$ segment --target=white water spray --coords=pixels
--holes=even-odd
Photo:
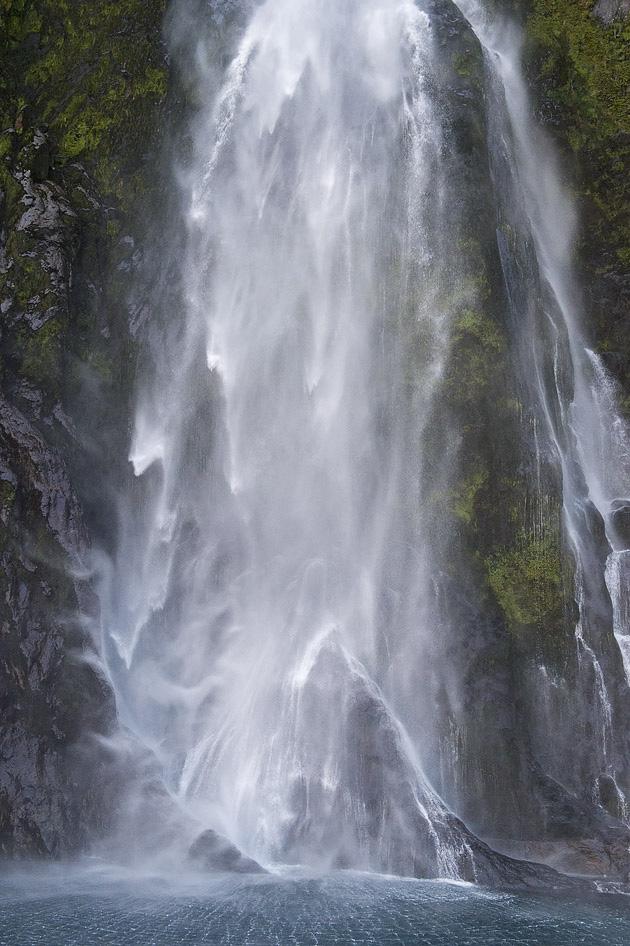
[[[472,838],[433,791],[421,752],[435,709],[422,687],[430,642],[444,630],[446,606],[440,603],[436,561],[444,561],[453,535],[436,524],[431,492],[447,496],[456,477],[460,433],[438,409],[458,306],[476,305],[475,287],[461,289],[466,250],[462,207],[452,196],[458,159],[449,155],[447,120],[440,95],[444,64],[432,17],[410,0],[267,0],[255,7],[218,91],[202,68],[192,158],[179,175],[184,193],[185,243],[180,252],[181,306],[151,339],[153,370],[141,380],[130,459],[138,482],[124,502],[117,559],[103,591],[103,657],[116,695],[120,723],[150,755],[162,789],[195,830],[212,827],[264,863],[297,862],[319,867],[338,865],[403,873],[474,877]],[[518,43],[496,48],[476,2],[458,3],[496,66],[515,143],[515,173],[540,269],[560,311],[577,376],[573,406],[557,391],[555,404],[539,376],[540,410],[563,467],[567,530],[581,551],[573,455],[562,439],[585,415],[582,365],[587,357],[574,321],[570,277],[571,214],[551,162],[542,178],[533,158],[527,98],[518,69]],[[585,639],[584,650],[601,676],[604,710],[609,700],[596,651]]]
[[[423,774],[410,729],[419,704],[413,686],[435,610],[423,495],[423,439],[448,353],[452,312],[440,300],[458,265],[445,257],[443,220],[447,178],[440,111],[429,86],[435,82],[440,60],[429,17],[411,1],[268,0],[254,10],[220,92],[202,109],[196,124],[194,158],[185,174],[187,239],[183,262],[184,311],[167,351],[157,352],[156,381],[141,390],[131,454],[135,475],[150,481],[140,519],[129,516],[121,547],[107,637],[109,672],[117,693],[121,720],[159,758],[170,794],[203,826],[211,825],[260,859],[418,871],[413,859],[454,877],[468,852]],[[421,352],[411,367],[409,343]]]

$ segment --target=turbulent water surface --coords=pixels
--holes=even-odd
[[[544,897],[529,898],[485,892],[468,886],[426,881],[408,881],[358,874],[247,880],[220,879],[172,883],[174,878],[116,878],[94,871],[81,875],[33,875],[4,879],[0,887],[0,946],[174,946],[330,946],[334,944],[372,946],[529,946],[625,946],[630,940],[630,912],[614,901],[571,901]]]

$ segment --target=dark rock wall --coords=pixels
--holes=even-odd
[[[443,513],[454,517],[457,537],[448,607],[459,601],[464,636],[446,645],[446,660],[459,683],[438,696],[445,727],[433,766],[443,777],[442,791],[465,820],[485,835],[568,839],[581,833],[597,835],[620,808],[597,788],[602,763],[595,681],[579,667],[575,636],[574,565],[562,522],[562,485],[559,467],[551,455],[536,466],[536,415],[527,399],[527,372],[519,368],[518,337],[510,323],[510,302],[500,284],[527,277],[500,271],[496,253],[523,267],[509,222],[493,210],[484,163],[484,134],[471,135],[471,239],[478,243],[477,266],[470,274],[480,288],[480,305],[463,314],[455,338],[444,400],[463,430],[460,481]],[[523,0],[494,6],[521,19],[525,36],[524,63],[538,117],[556,143],[567,185],[575,196],[581,221],[575,264],[585,299],[586,334],[592,346],[602,354],[619,383],[620,405],[627,413],[630,390],[630,321],[628,317],[628,246],[630,242],[628,175],[630,56],[630,24],[623,4],[595,4],[590,0]],[[615,762],[628,788],[627,695],[617,646],[612,635],[606,589],[600,586],[592,609],[601,662],[608,676],[617,741]],[[475,108],[483,99],[479,49],[466,40],[452,62],[460,83],[456,94],[470,102],[465,121],[481,126],[484,118]],[[600,524],[592,517],[593,579],[606,555]],[[546,666],[556,704],[545,708],[539,665]],[[526,280],[517,296],[527,297]],[[544,334],[544,323],[532,328]]]
[[[123,458],[128,427],[128,395],[135,357],[130,328],[141,313],[142,301],[130,291],[141,256],[139,237],[143,210],[150,207],[156,174],[150,160],[165,97],[167,71],[162,36],[163,0],[11,0],[0,4],[0,554],[0,853],[7,855],[61,855],[79,848],[108,821],[107,761],[93,734],[107,733],[114,707],[106,685],[83,657],[89,650],[87,628],[97,616],[97,602],[85,576],[94,535],[103,544],[114,539],[110,493],[115,470],[104,459],[116,440]]]
[[[541,119],[563,152],[580,211],[579,265],[587,303],[588,328],[594,345],[622,385],[622,405],[626,415],[630,414],[630,226],[630,110],[630,4],[625,0],[530,0],[520,5],[526,8],[526,63]]]
[[[551,456],[536,468],[535,417],[527,403],[527,379],[519,372],[507,298],[501,298],[494,232],[497,221],[484,207],[483,146],[474,143],[472,192],[480,195],[471,231],[479,245],[476,279],[485,287],[479,312],[468,312],[454,340],[451,390],[444,393],[452,411],[459,414],[464,437],[460,454],[461,482],[449,500],[458,525],[458,550],[454,562],[466,635],[447,657],[458,678],[458,701],[443,694],[444,733],[438,754],[444,794],[468,822],[484,835],[556,839],[616,833],[610,819],[620,814],[618,797],[604,791],[595,678],[579,666],[575,637],[574,565],[562,524],[562,477]],[[581,217],[575,264],[584,296],[587,339],[606,361],[618,382],[621,409],[627,413],[630,393],[630,324],[628,306],[630,223],[628,185],[630,26],[623,5],[596,5],[590,0],[528,0],[509,6],[522,21],[525,33],[524,61],[538,118],[553,138]],[[628,791],[627,694],[618,650],[610,628],[610,605],[605,587],[594,588],[606,551],[597,517],[591,520],[593,566],[588,575],[598,600],[593,602],[593,632],[608,680],[617,742],[613,752],[624,791]],[[455,66],[469,99],[475,102],[475,49],[466,57],[459,52]],[[504,242],[513,261],[519,258],[508,221],[498,220],[498,243]],[[544,706],[539,664],[546,666],[555,705]],[[473,579],[462,588],[461,574]],[[454,588],[449,601],[458,601]]]

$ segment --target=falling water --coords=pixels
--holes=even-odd
[[[457,311],[478,301],[474,285],[461,279],[468,266],[465,209],[457,183],[461,164],[449,126],[440,5],[402,0],[266,0],[252,8],[218,89],[202,49],[197,49],[197,99],[202,103],[192,122],[193,154],[179,171],[185,233],[178,249],[178,304],[147,331],[148,368],[140,378],[130,458],[136,481],[123,501],[117,558],[103,583],[102,657],[116,696],[121,729],[147,755],[153,786],[181,816],[185,841],[209,826],[261,861],[350,866],[403,873],[473,876],[473,839],[434,792],[422,755],[427,731],[436,724],[428,680],[432,643],[450,624],[440,576],[455,536],[436,510],[435,496],[448,495],[456,478],[461,432],[440,405]],[[487,53],[499,109],[496,121],[514,169],[496,202],[507,205],[518,194],[518,223],[532,241],[549,302],[548,317],[559,358],[551,392],[535,357],[535,395],[544,436],[562,465],[566,526],[575,550],[580,595],[591,603],[582,510],[585,494],[607,516],[628,490],[605,482],[590,462],[594,411],[610,411],[598,360],[586,352],[576,324],[570,269],[571,213],[552,161],[541,176],[514,35],[490,29],[477,2],[458,3]],[[578,636],[601,681],[602,719],[612,728],[606,680],[584,607]],[[620,587],[623,551],[616,546],[607,571],[610,590]],[[575,397],[565,395],[561,359],[574,364]],[[623,594],[617,593],[617,638],[623,638]]]
[[[423,476],[425,438],[448,352],[451,312],[444,301],[459,266],[444,251],[459,222],[444,233],[449,167],[442,138],[442,117],[434,93],[440,58],[429,16],[410,1],[269,0],[254,10],[218,95],[210,95],[196,122],[194,156],[184,175],[187,238],[182,261],[183,312],[156,356],[155,380],[141,387],[131,454],[135,476],[147,481],[140,518],[126,518],[105,642],[121,720],[158,758],[169,793],[203,826],[210,825],[262,860],[376,867],[457,875],[467,842],[451,834],[450,817],[427,782],[409,725],[415,717],[414,670],[423,659],[423,640],[431,630],[434,602]],[[417,837],[422,850],[402,854],[404,834]]]

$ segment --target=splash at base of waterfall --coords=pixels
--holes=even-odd
[[[566,531],[575,554],[579,673],[595,673],[602,769],[614,779],[614,713],[589,608],[594,597],[584,510],[598,482],[583,456],[590,454],[583,419],[592,408],[567,279],[572,217],[551,162],[536,194],[532,127],[515,38],[496,46],[479,3],[438,4],[396,0],[269,0],[244,9],[230,62],[219,83],[201,40],[194,62],[197,111],[191,122],[191,151],[177,175],[182,197],[181,232],[171,268],[178,273],[174,310],[155,318],[147,334],[130,457],[135,481],[122,501],[116,560],[102,568],[100,653],[117,701],[120,731],[110,740],[129,781],[113,844],[174,866],[201,860],[211,869],[230,862],[237,871],[288,863],[505,884],[560,884],[554,872],[494,853],[466,828],[436,791],[440,714],[465,712],[446,661],[455,640],[466,650],[466,628],[451,599],[466,583],[452,572],[462,526],[447,508],[456,502],[465,419],[444,402],[457,332],[480,332],[475,319],[488,300],[459,180],[470,156],[454,130],[458,120],[447,82],[452,21],[485,51],[494,105],[494,135],[514,165],[496,199],[498,215],[515,203],[513,234],[534,260],[534,288],[510,284],[507,248],[500,249],[507,299],[545,297],[544,320],[554,338],[552,365],[531,359],[538,443],[561,468]],[[569,405],[562,379],[573,370],[576,396]],[[610,589],[621,584],[614,555],[610,561]]]

